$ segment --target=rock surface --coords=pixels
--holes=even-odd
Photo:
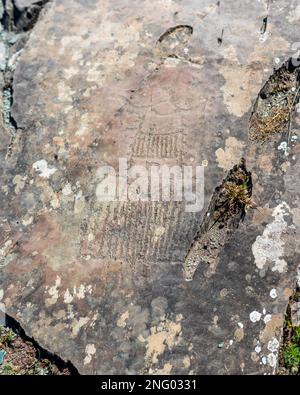
[[[248,129],[252,107],[263,84],[273,72],[273,66],[279,66],[294,53],[295,23],[300,20],[300,1],[206,1],[144,0],[54,0],[48,4],[33,29],[14,71],[12,117],[15,129],[14,138],[9,142],[6,124],[1,125],[0,250],[0,300],[8,311],[41,346],[72,362],[81,373],[114,374],[118,373],[183,374],[238,374],[273,373],[276,367],[284,313],[295,282],[300,250],[298,242],[300,221],[299,200],[299,119],[294,116],[291,141],[287,149],[287,131],[277,134],[263,144],[249,139]],[[100,202],[97,198],[98,168],[106,164],[117,168],[119,158],[127,158],[130,164],[205,165],[205,208],[199,213],[188,213],[180,202]],[[191,282],[184,281],[183,262],[204,217],[214,191],[230,170],[243,156],[252,175],[254,201],[258,209],[248,211],[245,219],[223,247],[213,264],[200,264]]]
[[[23,11],[26,8],[31,6],[36,3],[38,3],[38,0],[14,0],[14,3],[16,7],[19,11]]]

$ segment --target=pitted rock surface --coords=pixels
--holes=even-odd
[[[276,367],[280,337],[286,307],[295,282],[299,252],[299,145],[295,136],[299,133],[299,119],[295,115],[289,149],[284,150],[287,133],[277,134],[263,144],[249,140],[248,127],[252,107],[263,84],[272,75],[274,65],[279,66],[293,54],[292,44],[296,41],[295,24],[299,19],[300,1],[217,1],[133,0],[54,0],[47,5],[31,33],[14,71],[12,116],[17,126],[17,137],[10,142],[5,126],[1,124],[0,290],[6,309],[41,346],[72,362],[80,373],[116,374],[121,373],[212,374],[273,373]],[[118,167],[118,158],[127,158],[129,164],[205,165],[205,207],[200,213],[188,213],[180,202],[101,202],[97,199],[98,169],[103,165]],[[247,168],[252,173],[253,197],[258,209],[250,210],[213,265],[199,265],[192,282],[183,281],[183,262],[215,190],[229,171],[242,157],[246,158]],[[261,27],[266,14],[268,18],[267,30],[262,34]],[[5,155],[10,144],[10,155]]]

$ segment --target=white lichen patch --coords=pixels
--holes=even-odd
[[[73,297],[70,292],[69,289],[67,289],[64,295],[64,303],[68,304],[72,302],[73,301]]]
[[[126,321],[129,317],[129,313],[128,310],[126,311],[122,314],[121,315],[118,319],[117,322],[117,326],[121,328],[125,328],[126,326]]]
[[[22,219],[22,221],[21,221],[24,226],[26,226],[30,225],[33,221],[34,218],[27,213]]]
[[[85,355],[84,361],[84,365],[86,365],[90,363],[92,359],[93,355],[95,355],[96,351],[94,344],[88,344],[85,349],[86,357]]]
[[[2,187],[1,185],[1,190],[3,191],[5,195],[8,195],[9,191],[9,189],[7,185],[3,185]]]
[[[50,298],[46,298],[45,301],[46,306],[48,307],[55,304],[57,301],[59,296],[58,289],[60,287],[61,283],[61,279],[58,275],[56,278],[55,285],[46,290],[48,291],[47,292],[50,296]]]
[[[88,242],[91,242],[95,240],[95,237],[93,233],[89,233],[88,236]]]
[[[260,345],[258,345],[255,347],[255,351],[258,355],[260,353],[262,349]]]
[[[71,328],[72,332],[72,336],[73,338],[77,336],[81,328],[89,322],[89,318],[87,317],[81,317],[78,319],[74,319],[74,321],[72,323]]]
[[[278,359],[278,353],[280,345],[279,341],[274,337],[272,339],[268,341],[267,346],[267,350],[271,352],[267,355],[262,355],[261,362],[261,364],[265,365],[269,365],[272,369],[276,368]],[[261,352],[261,348],[260,345],[257,345],[257,353]]]
[[[83,299],[85,297],[86,293],[91,294],[92,292],[92,286],[90,285],[81,284],[78,288],[78,290],[76,286],[73,288],[73,294],[79,299]]]
[[[51,196],[53,196],[50,202],[51,207],[54,209],[56,209],[60,207],[60,203],[59,196],[57,194],[53,193],[53,195]]]
[[[270,292],[270,297],[273,299],[277,298],[277,293],[276,289],[272,289]]]
[[[267,363],[271,366],[269,367],[275,368],[277,364],[277,355],[273,353],[269,353],[271,354],[268,354],[267,359]]]
[[[79,287],[75,286],[74,286],[72,291],[71,292],[68,288],[65,292],[64,297],[64,303],[69,304],[74,300],[74,298],[80,299],[84,299],[86,295],[87,294],[91,294],[93,290],[93,289],[92,285],[80,284]]]
[[[73,305],[69,304],[67,307],[67,319],[69,320],[73,320],[75,316],[74,311]]]
[[[33,167],[33,169],[40,173],[39,175],[43,178],[48,178],[52,176],[57,170],[56,168],[49,168],[46,160],[42,159],[34,163],[32,167]]]
[[[162,226],[159,226],[154,229],[153,238],[153,242],[155,243],[159,241],[166,231],[166,228]]]
[[[62,190],[62,194],[65,196],[68,196],[72,194],[73,193],[71,184],[69,183],[67,183]]]
[[[269,351],[273,352],[274,353],[278,351],[279,347],[279,345],[280,345],[278,340],[274,337],[268,342],[268,343],[267,347]]]
[[[22,189],[24,188],[27,177],[27,176],[16,175],[13,179],[13,184],[15,185],[14,192],[15,190],[15,194],[19,194]]]
[[[190,358],[188,355],[184,357],[183,360],[183,364],[184,368],[188,369],[189,367],[190,369],[191,362]]]
[[[77,294],[78,299],[83,299],[85,296],[85,291],[86,293],[85,287],[82,283],[79,287]]]
[[[287,269],[287,262],[283,259],[284,253],[284,242],[282,239],[282,235],[286,232],[288,225],[285,220],[285,216],[289,215],[289,206],[284,202],[283,202],[274,208],[272,215],[275,219],[266,226],[262,235],[257,237],[252,247],[252,251],[255,259],[255,264],[259,269],[263,269],[267,263],[273,264],[271,271],[276,271],[283,274]]]
[[[77,74],[78,74],[78,73],[80,69],[76,67],[71,66],[68,68],[66,68],[63,70],[65,78],[68,79],[72,78],[73,77]]]
[[[289,14],[287,16],[287,20],[291,23],[292,23],[296,22],[300,20],[300,5],[295,6],[297,7],[293,7]]]
[[[260,321],[262,314],[256,311],[252,311],[249,316],[251,321],[252,322],[254,323]]]
[[[78,129],[75,133],[76,136],[83,136],[88,134],[90,129],[89,125],[89,121],[90,115],[88,114],[83,114],[81,118],[80,124]]]
[[[7,256],[10,251],[13,244],[12,240],[7,240],[4,244],[0,249],[0,257],[4,257]]]
[[[272,320],[272,315],[270,314],[266,314],[264,318],[263,319],[264,323],[267,324],[268,322]]]
[[[89,324],[91,328],[94,328],[97,320],[99,316],[98,312],[97,314],[96,312],[92,317],[90,321],[90,324]]]
[[[289,155],[288,150],[288,146],[287,142],[284,141],[280,143],[278,147],[278,150],[283,152],[285,156],[288,156]]]
[[[75,92],[75,91],[71,89],[69,85],[67,85],[64,81],[60,81],[57,85],[58,95],[57,97],[59,101],[65,103],[72,102],[72,96]]]

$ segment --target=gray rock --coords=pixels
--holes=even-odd
[[[1,164],[0,253],[7,264],[0,270],[0,289],[7,310],[41,346],[72,362],[83,373],[114,374],[118,373],[223,374],[274,373],[285,310],[295,281],[299,250],[299,145],[295,137],[286,150],[287,132],[275,134],[263,144],[249,138],[249,118],[263,84],[272,74],[274,65],[280,65],[292,55],[291,46],[296,40],[294,25],[297,15],[288,3],[279,0],[267,10],[264,2],[228,0],[218,6],[214,0],[176,2],[141,0],[137,2],[122,0],[115,2],[62,0],[54,2],[36,25],[15,69],[12,115],[20,137],[11,144],[12,154]],[[96,192],[100,182],[98,169],[103,163],[117,168],[119,158],[127,158],[131,164],[205,165],[205,195],[203,211],[190,214],[180,202],[100,202]],[[217,253],[211,264],[201,262],[191,282],[186,282],[183,275],[183,263],[217,188],[231,169],[242,157],[246,158],[246,165],[252,176],[254,209],[249,209],[244,220],[224,244],[216,245]],[[299,119],[295,117],[291,136],[299,135]],[[268,11],[271,15],[265,32],[261,34],[261,26]],[[156,304],[163,300],[161,310]]]

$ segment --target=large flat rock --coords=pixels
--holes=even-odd
[[[295,116],[289,150],[284,149],[288,133],[278,133],[264,143],[250,140],[248,132],[250,114],[261,87],[273,72],[273,66],[279,66],[293,54],[292,44],[296,41],[295,23],[300,20],[300,2],[275,1],[267,9],[267,1],[197,1],[55,0],[48,5],[33,30],[15,70],[13,84],[14,96],[12,114],[18,129],[17,137],[11,145],[11,153],[6,159],[1,146],[0,269],[0,296],[8,311],[42,346],[74,364],[80,373],[116,374],[143,373],[194,374],[272,373],[276,367],[281,330],[286,306],[295,282],[299,255],[299,145],[296,140],[298,120]],[[102,202],[97,198],[98,170],[101,165],[117,166],[119,158],[127,158],[129,164],[205,165],[205,203],[202,212],[187,213],[183,204],[178,202]],[[258,209],[248,211],[246,217],[221,250],[213,265],[200,264],[191,282],[184,281],[183,262],[215,191],[229,171],[243,156],[252,175],[254,201]],[[263,21],[268,14],[266,32],[262,31]]]

